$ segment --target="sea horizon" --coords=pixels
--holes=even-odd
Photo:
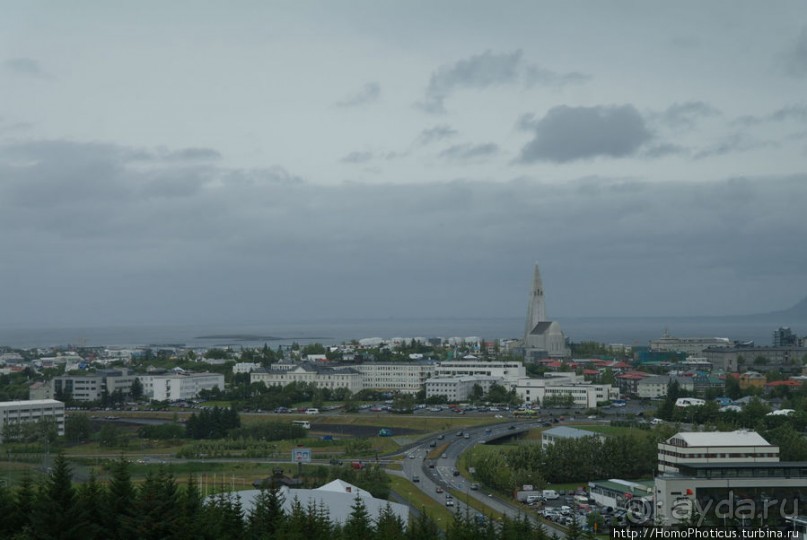
[[[487,339],[521,339],[524,329],[524,318],[402,318],[323,320],[237,324],[201,324],[90,326],[29,328],[0,325],[0,345],[16,349],[28,349],[40,347],[125,347],[176,346],[192,348],[270,346],[317,342],[333,345],[365,338],[466,337],[481,337]],[[711,317],[570,317],[557,319],[567,336],[573,342],[593,341],[608,344],[643,346],[667,333],[679,337],[724,337],[740,342],[752,341],[759,346],[770,345],[772,333],[779,326],[789,326],[800,336],[807,330],[807,320],[795,320],[782,322],[768,317]]]

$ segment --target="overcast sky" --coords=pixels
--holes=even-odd
[[[155,323],[233,323],[328,317],[514,317],[525,313],[534,262],[541,263],[549,316],[739,314],[787,308],[807,294],[807,12],[802,1],[585,2],[367,1],[277,2],[3,2],[0,20],[0,324],[17,326]]]

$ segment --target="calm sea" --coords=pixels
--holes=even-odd
[[[390,319],[379,320],[319,320],[278,323],[217,326],[211,325],[183,325],[53,328],[24,328],[0,327],[0,345],[21,348],[74,345],[79,346],[110,346],[129,347],[153,345],[180,345],[189,347],[262,346],[265,342],[274,347],[280,344],[319,342],[326,344],[336,344],[354,339],[373,337],[389,338],[398,337],[462,337],[477,336],[489,339],[522,337],[524,322],[522,318],[462,319]],[[807,321],[779,321],[766,317],[709,317],[593,318],[559,318],[562,328],[572,341],[592,341],[633,345],[644,345],[668,331],[672,335],[682,337],[725,337],[740,341],[753,341],[758,345],[770,345],[773,330],[781,326],[790,326],[797,335],[807,334]]]

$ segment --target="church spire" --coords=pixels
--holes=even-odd
[[[544,299],[544,295],[542,281],[538,264],[536,263],[534,269],[534,273],[531,294],[530,294],[527,317],[526,334],[529,334],[539,322],[543,322],[547,320],[546,315]]]

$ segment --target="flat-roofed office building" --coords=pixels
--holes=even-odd
[[[63,402],[51,399],[42,400],[33,400],[0,402],[0,443],[4,440],[6,434],[24,424],[34,423],[44,420],[53,419],[58,435],[63,436],[65,423],[65,407]]]

